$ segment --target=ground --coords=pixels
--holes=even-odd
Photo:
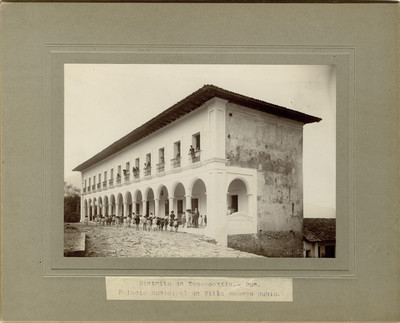
[[[91,224],[74,223],[65,225],[64,237],[65,245],[70,245],[71,239],[75,239],[79,233],[85,233],[86,239],[85,248],[85,252],[79,254],[80,256],[93,257],[186,257],[190,258],[197,257],[227,257],[232,258],[241,257],[254,258],[260,256],[226,247],[203,235],[203,229],[184,229],[180,228],[178,232],[162,231],[136,231],[136,228],[130,227],[103,226],[99,225]]]

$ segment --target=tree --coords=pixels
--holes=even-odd
[[[71,184],[64,182],[64,222],[78,222],[80,218],[80,189],[79,189],[75,187]]]

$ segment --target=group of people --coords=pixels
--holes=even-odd
[[[94,220],[97,225],[111,225],[128,227],[136,227],[136,230],[151,231],[166,231],[168,230],[177,232],[179,227],[179,226],[186,227],[196,227],[194,228],[202,227],[207,225],[207,215],[201,216],[196,208],[195,211],[187,210],[187,217],[185,213],[179,216],[176,216],[173,210],[170,214],[163,217],[156,216],[152,214],[142,216],[142,215],[133,213],[127,216],[95,216]]]

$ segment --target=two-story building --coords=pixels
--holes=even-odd
[[[322,120],[312,116],[225,90],[212,85],[206,85],[109,146],[75,168],[82,176],[81,221],[87,216],[90,220],[95,214],[110,215],[128,215],[133,212],[145,215],[151,213],[158,216],[168,214],[172,209],[177,214],[197,208],[200,214],[207,217],[206,235],[224,243],[228,234],[254,234],[262,231],[285,232],[294,231],[302,233],[303,217],[302,146],[304,125]]]

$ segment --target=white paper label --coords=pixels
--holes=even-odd
[[[210,278],[204,277],[106,277],[106,284],[107,300],[163,300],[186,301],[226,301],[289,302],[293,301],[293,294],[292,279],[286,278],[244,278],[212,277]]]

